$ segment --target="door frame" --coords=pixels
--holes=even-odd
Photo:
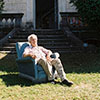
[[[58,29],[59,27],[59,9],[58,4],[59,6],[58,2],[59,4],[58,0],[54,0],[54,5],[55,13],[54,11],[55,17],[54,15],[55,19],[55,25],[54,29]],[[33,0],[33,29],[36,29],[36,0]]]
[[[55,29],[58,29],[59,25],[58,26],[59,20],[59,9],[58,4],[58,0],[54,0],[54,7],[55,11],[54,9],[55,13],[54,11],[55,15],[54,18],[55,16]]]
[[[33,29],[36,29],[36,0],[33,0]]]

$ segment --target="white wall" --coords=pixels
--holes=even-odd
[[[69,0],[58,0],[58,5],[59,3],[58,7],[59,5],[59,12],[67,12],[65,11],[69,12],[67,11],[71,12],[75,12],[76,11],[74,6],[71,5],[73,4],[68,3],[71,1]]]
[[[71,0],[66,0],[66,11],[69,12],[76,12],[75,8],[76,7],[69,3],[70,1]]]
[[[3,12],[7,12],[10,13],[8,12],[19,13],[24,13],[24,15],[22,21],[23,23],[32,21],[33,23],[33,0],[4,0],[5,4],[4,10],[6,10]]]
[[[33,7],[33,1],[35,3],[35,0],[4,0],[5,2],[5,7],[4,8],[5,12],[21,13],[25,13],[24,14],[22,21],[24,23],[29,22],[33,22],[34,19],[35,21],[35,5]],[[73,8],[70,3],[69,5],[69,1],[71,0],[58,0],[59,13],[60,12],[73,11],[71,12],[76,11],[74,6]],[[60,16],[59,14],[59,16],[59,24],[61,19]],[[33,15],[33,11],[34,9],[34,13]]]
[[[74,5],[73,7],[72,4],[68,3],[71,1],[69,0],[58,0],[58,4],[59,10],[58,8],[59,12],[58,10],[59,14],[59,23],[58,21],[59,24],[60,25],[61,18],[60,13],[61,12],[76,12]],[[61,27],[59,26],[59,29]]]
[[[27,9],[26,13],[27,11],[27,22],[33,22],[33,0],[26,0],[27,4],[26,9]]]

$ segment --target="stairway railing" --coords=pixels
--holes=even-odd
[[[98,33],[99,33],[98,30],[93,29],[90,27],[89,26],[87,23],[83,23],[79,14],[77,13],[79,12],[63,12],[59,13],[61,14],[61,19],[62,17],[61,23],[61,27],[64,32],[66,35],[67,36],[73,39],[70,40],[77,42],[76,43],[80,45],[84,45],[84,43],[91,44],[96,45],[94,46],[99,46],[100,43],[99,40],[100,39]]]
[[[22,13],[3,13],[1,14],[0,15],[0,34],[1,38],[0,41],[0,45],[2,45],[6,40],[7,42],[7,39],[12,37],[16,30],[21,27],[22,19],[22,18],[24,14]],[[4,30],[8,31],[6,30],[9,29],[8,33],[6,33],[6,36],[3,31]],[[3,37],[3,35],[4,35],[4,36]]]
[[[77,45],[83,45],[83,44],[82,40],[81,40],[72,33],[72,30],[77,30],[75,29],[80,30],[86,28],[87,25],[82,23],[81,19],[78,13],[76,12],[62,12],[60,13],[61,17],[62,21],[61,19],[61,25],[60,23],[61,28],[64,32],[66,36],[72,38],[72,41],[75,41]]]
[[[45,21],[46,16],[48,18],[48,22],[49,20],[50,14],[52,14],[54,10],[54,8],[52,8],[46,12],[41,18],[41,23],[43,24]],[[47,26],[47,25],[46,24],[46,26]],[[43,27],[44,27],[44,26],[43,25]]]
[[[9,39],[11,39],[16,32],[18,30],[15,28],[11,30],[4,38],[0,39],[0,46],[4,46],[2,45]]]
[[[51,8],[49,11],[44,14],[41,18],[42,19],[49,15],[53,12],[54,8]]]
[[[4,13],[0,14],[0,28],[7,27],[20,27],[21,25],[23,14],[24,13]]]
[[[83,23],[81,18],[79,14],[77,13],[79,12],[62,12],[60,13],[62,18],[62,23],[61,24],[62,26],[66,26],[66,25],[72,29],[79,29],[77,30],[81,29],[85,29],[84,28],[86,29],[87,26],[88,25]]]

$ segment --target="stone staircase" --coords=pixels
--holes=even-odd
[[[54,52],[64,53],[73,52],[79,52],[83,49],[81,47],[76,45],[74,41],[73,43],[72,40],[65,36],[63,32],[61,30],[47,29],[34,30],[30,29],[32,30],[26,29],[20,29],[20,30],[16,32],[16,33],[13,37],[8,39],[9,40],[5,42],[1,48],[0,46],[0,52],[12,53],[16,53],[16,49],[15,46],[16,42],[22,42],[20,41],[24,42],[27,41],[27,37],[31,34],[33,34],[33,33],[37,35],[39,40],[38,39],[38,44],[45,47],[46,48],[52,50]]]

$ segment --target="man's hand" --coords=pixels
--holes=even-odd
[[[26,54],[23,54],[23,57],[32,57],[34,60],[36,57],[37,56],[32,53],[30,52]]]
[[[49,56],[47,56],[46,58],[50,63],[52,60],[53,59]]]
[[[34,60],[36,57],[37,56],[32,53],[29,53],[29,56],[33,58]]]
[[[34,59],[36,59],[36,55],[34,55],[30,56]]]
[[[46,57],[46,58],[50,63],[52,60],[53,59],[49,56],[53,53],[52,52],[50,49]]]

